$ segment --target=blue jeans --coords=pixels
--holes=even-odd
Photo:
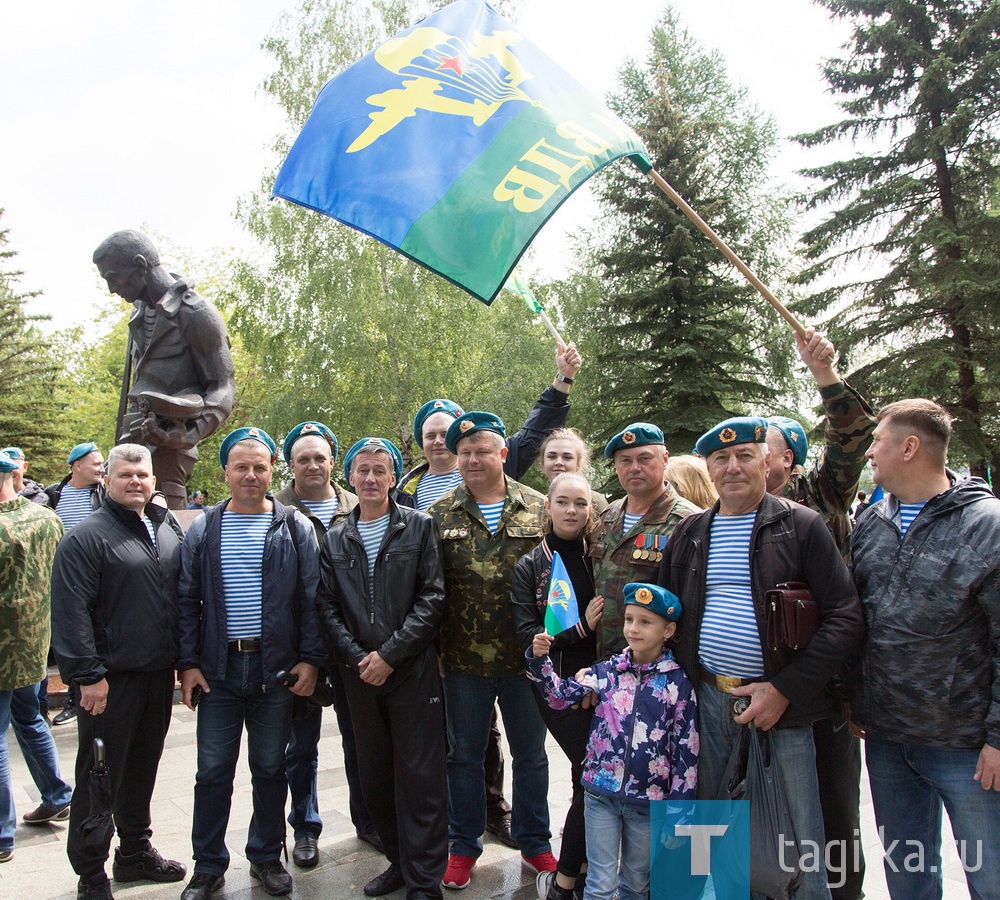
[[[773,728],[770,733],[788,804],[795,835],[799,841],[809,871],[804,872],[795,900],[830,900],[825,867],[812,865],[817,850],[820,863],[824,859],[825,841],[817,775],[812,726],[805,727]],[[700,747],[698,762],[698,800],[718,799],[726,766],[743,726],[736,724],[731,716],[730,695],[703,681],[698,688],[698,720]]]
[[[41,795],[42,802],[51,808],[62,809],[70,802],[72,788],[61,778],[54,741],[40,713],[38,698],[39,684],[34,684],[13,690],[0,691],[0,850],[13,850],[16,816],[10,777],[7,738],[8,729],[11,724],[30,774]]]
[[[225,839],[230,813],[234,779],[244,724],[248,735],[248,761],[251,774],[253,813],[248,832],[245,857],[254,864],[277,859],[284,844],[284,809],[287,793],[284,758],[291,726],[292,696],[285,687],[262,690],[263,677],[260,653],[241,653],[229,650],[225,680],[209,681],[211,690],[205,693],[198,708],[197,731],[198,769],[195,786],[192,843],[196,871],[220,876],[227,870],[230,858]]]
[[[940,849],[943,807],[947,810],[972,899],[1000,897],[1000,792],[984,790],[973,778],[980,750],[936,748],[887,741],[869,736],[864,744],[876,822],[885,852],[884,866],[889,894],[895,900],[940,900],[943,889]]]
[[[611,900],[617,891],[622,900],[648,900],[650,888],[650,823],[649,808],[585,791],[584,795],[588,868],[584,889],[583,900]]]
[[[532,694],[533,686],[525,676],[486,677],[449,671],[444,678],[447,727],[449,743],[448,762],[449,813],[451,853],[478,858],[482,853],[482,838],[486,825],[486,796],[484,780],[484,762],[494,704],[498,701],[512,757],[512,802],[511,832],[524,856],[531,857],[550,850],[548,803],[548,761],[545,749],[546,729]]]

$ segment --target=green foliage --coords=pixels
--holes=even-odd
[[[53,480],[65,470],[65,439],[54,393],[62,383],[62,370],[50,351],[49,340],[34,324],[49,317],[27,314],[24,304],[38,292],[20,292],[18,282],[22,273],[9,267],[17,252],[8,248],[9,230],[0,227],[0,359],[0,418],[0,447],[19,446],[24,452],[30,468],[29,478],[46,483]]]
[[[662,426],[670,446],[688,449],[704,430],[724,417],[774,403],[779,376],[786,375],[788,334],[776,326],[775,314],[719,252],[651,181],[631,166],[616,164],[596,179],[596,192],[605,217],[588,238],[580,272],[553,288],[574,335],[580,334],[587,366],[600,377],[582,378],[583,412],[590,437],[601,444],[632,420],[649,420]],[[767,194],[764,175],[775,141],[773,124],[750,103],[745,90],[731,85],[719,54],[705,52],[678,23],[677,15],[669,9],[653,30],[645,63],[628,62],[619,73],[620,89],[611,98],[611,107],[636,129],[646,144],[655,169],[695,208],[731,248],[763,276],[775,274],[775,244],[786,229],[783,202]]]
[[[821,0],[834,16],[851,21],[854,28],[846,57],[828,60],[823,71],[846,116],[842,120],[797,139],[807,147],[852,140],[850,157],[806,170],[821,185],[808,201],[809,208],[830,207],[825,219],[803,236],[808,262],[800,278],[814,290],[801,306],[806,312],[833,314],[833,332],[845,360],[857,367],[852,378],[878,402],[923,395],[943,403],[957,418],[953,458],[968,460],[977,475],[1000,456],[1000,381],[1000,310],[995,302],[1000,285],[1000,221],[995,212],[1000,156],[1000,5],[989,0],[878,0]]]
[[[320,215],[282,201],[267,201],[273,171],[263,177],[262,190],[241,203],[238,216],[268,250],[267,264],[238,263],[224,302],[232,312],[231,326],[254,361],[260,403],[254,408],[258,423],[278,439],[300,420],[317,419],[330,424],[345,448],[360,437],[375,433],[395,440],[409,463],[415,450],[411,432],[413,414],[429,397],[453,397],[466,407],[495,410],[515,429],[553,373],[554,349],[539,327],[529,327],[525,307],[518,299],[500,299],[490,309],[377,242]],[[275,59],[275,69],[263,86],[288,115],[288,131],[275,142],[280,154],[301,125],[323,83],[376,44],[417,17],[417,5],[400,2],[369,3],[358,0],[306,1],[278,34],[263,45]]]

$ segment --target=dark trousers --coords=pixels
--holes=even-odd
[[[570,878],[578,878],[586,858],[586,843],[584,813],[584,790],[582,784],[583,764],[586,754],[594,708],[579,708],[556,711],[547,706],[536,685],[535,693],[545,724],[571,763],[572,791],[571,803],[565,818],[557,871]],[[576,886],[582,888],[582,880]]]
[[[494,822],[511,813],[511,807],[504,797],[504,762],[496,707],[494,707],[484,761],[487,813],[487,822]]]
[[[285,761],[291,804],[288,820],[296,839],[306,835],[319,836],[323,828],[318,807],[318,744],[320,739],[323,708],[309,703],[309,711],[304,717],[293,720]],[[365,805],[358,767],[358,760],[354,732],[340,667],[334,666],[320,671],[320,678],[327,678],[333,692],[334,706],[344,754],[346,776],[348,784],[350,816],[358,835],[366,835],[374,831],[374,825]]]
[[[84,880],[101,874],[110,853],[110,840],[98,846],[87,846],[80,827],[92,812],[89,780],[93,762],[93,740],[100,737],[105,745],[105,757],[110,781],[114,821],[124,853],[136,852],[148,845],[151,834],[150,804],[165,738],[170,722],[175,671],[171,668],[150,673],[129,672],[108,674],[109,690],[105,712],[95,717],[79,706],[77,719],[79,743],[75,774],[77,783],[72,797],[67,843],[67,854],[74,871]]]
[[[447,777],[443,694],[434,651],[428,648],[411,664],[394,672],[383,686],[375,687],[363,683],[358,675],[344,669],[342,673],[355,732],[360,773],[365,800],[390,862],[400,864],[409,899],[442,897],[441,883],[448,857]]]
[[[828,878],[832,900],[861,900],[865,865],[860,833],[860,797],[861,751],[859,739],[853,736],[844,715],[837,716],[815,722],[813,728],[816,757],[816,764],[826,843],[830,846]]]

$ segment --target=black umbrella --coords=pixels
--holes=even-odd
[[[90,846],[100,846],[109,844],[115,831],[111,807],[112,800],[110,780],[106,764],[104,743],[99,737],[93,740],[93,751],[94,763],[89,776],[90,813],[80,825],[86,844]]]

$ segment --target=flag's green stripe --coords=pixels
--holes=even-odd
[[[399,249],[482,298],[492,298],[527,243],[546,220],[581,182],[612,160],[626,154],[645,157],[643,146],[636,140],[626,140],[592,115],[596,109],[611,118],[603,107],[595,107],[590,96],[585,95],[587,103],[575,103],[572,98],[562,96],[551,104],[560,109],[559,123],[570,121],[602,138],[612,149],[594,153],[556,132],[557,123],[546,119],[547,111],[536,107],[526,107],[509,123],[483,153],[456,180],[446,194],[411,226]],[[536,212],[519,212],[511,201],[496,201],[494,191],[515,167],[556,187]],[[569,188],[559,182],[559,174],[541,163],[523,160],[542,139],[548,144],[541,154],[571,168],[577,161],[572,155],[589,157],[594,167],[581,167],[568,176]],[[447,145],[440,146],[439,153],[447,153]]]

